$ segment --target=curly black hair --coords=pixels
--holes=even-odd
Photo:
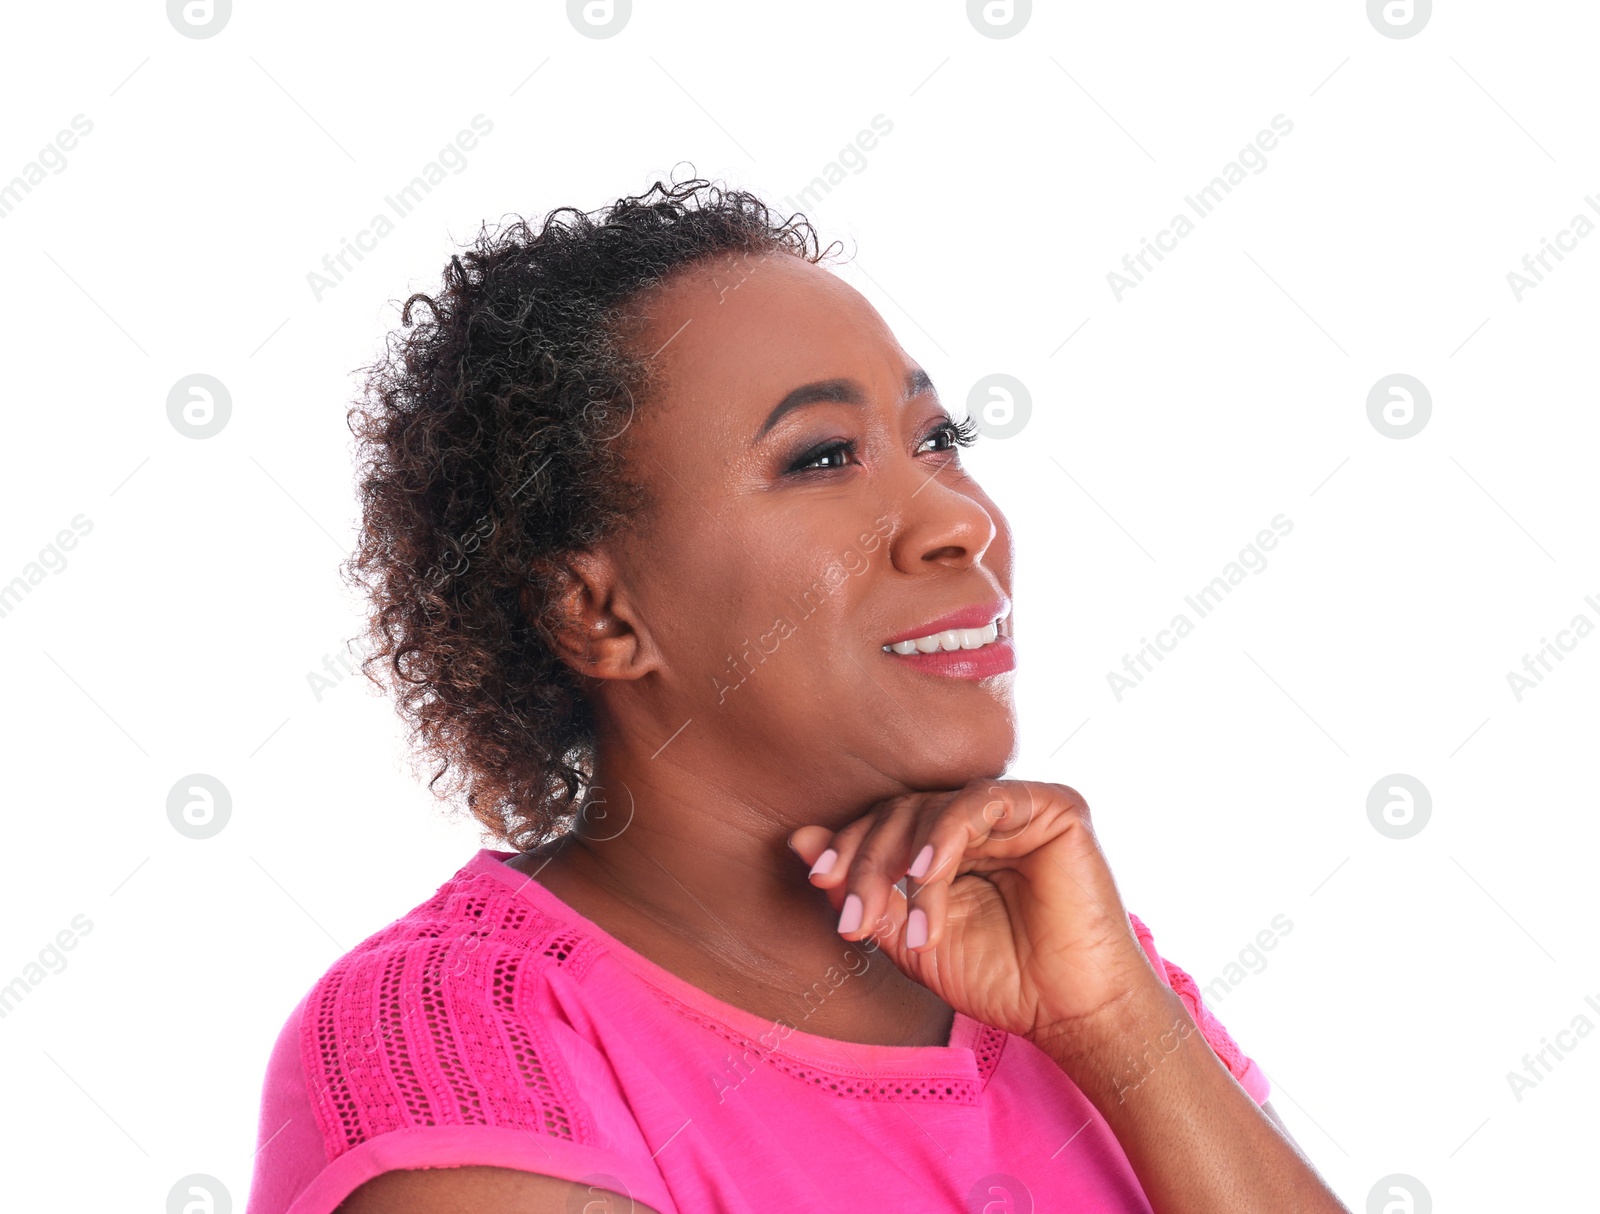
[[[780,219],[756,195],[694,179],[654,186],[593,213],[559,207],[535,227],[520,217],[480,232],[445,268],[439,293],[410,295],[346,418],[357,441],[362,522],[356,550],[340,569],[369,599],[362,671],[381,687],[372,667],[383,664],[413,745],[438,763],[427,787],[444,800],[465,789],[465,806],[491,835],[525,851],[574,830],[593,780],[595,720],[579,679],[552,646],[560,556],[590,548],[650,508],[644,487],[627,476],[627,427],[661,382],[656,362],[632,340],[646,292],[687,268],[723,257],[780,252],[820,263],[834,249],[818,250],[816,232],[802,214]]]

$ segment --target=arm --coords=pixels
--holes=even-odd
[[[1308,1162],[1268,1105],[1258,1106],[1240,1086],[1198,1030],[1183,1003],[1171,989],[1153,982],[1135,995],[1068,1031],[1042,1035],[1034,1042],[1064,1070],[1108,1122],[1154,1209],[1161,1214],[1349,1213]]]
[[[1262,1103],[1261,1107],[1262,1111],[1278,1128],[1283,1135],[1300,1154],[1304,1156],[1304,1152],[1299,1146],[1290,1133],[1287,1126],[1273,1107],[1270,1100]]]
[[[363,1184],[341,1204],[335,1214],[458,1214],[469,1210],[476,1214],[568,1214],[577,1210],[587,1214],[658,1214],[628,1196],[554,1177],[494,1167],[465,1166],[461,1167],[390,1171]]]
[[[1031,1041],[1064,1071],[1105,1118],[1157,1214],[1350,1214],[1304,1158],[1231,1074],[1138,938],[1093,830],[1087,802],[1071,787],[1034,781],[980,779],[955,790],[917,792],[891,798],[839,830],[806,826],[790,835],[791,848],[810,865],[828,848],[836,853],[830,867],[809,875],[839,910],[849,893],[860,897],[861,911],[845,940],[869,933],[894,963],[962,1013]],[[892,883],[904,873],[905,892]]]

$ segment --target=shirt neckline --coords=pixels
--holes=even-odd
[[[509,868],[504,862],[520,853],[482,847],[463,870],[465,875],[486,875],[502,883],[547,914],[591,937],[639,978],[699,1016],[708,1018],[761,1046],[807,1064],[850,1075],[936,1076],[983,1082],[987,1078],[979,1073],[977,1051],[982,1037],[993,1034],[981,1023],[956,1009],[948,1045],[935,1046],[893,1046],[850,1042],[809,1033],[796,1026],[784,1033],[767,1019],[721,1000],[650,960],[613,936],[528,875]]]

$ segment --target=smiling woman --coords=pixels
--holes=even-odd
[[[249,1214],[512,1214],[601,1209],[696,1212],[782,1209],[1208,1211],[1342,1210],[1265,1106],[1268,1084],[1121,900],[1080,795],[1063,785],[1004,778],[1017,753],[1011,535],[1005,518],[959,461],[976,428],[946,411],[933,384],[866,299],[830,270],[804,217],[779,220],[757,197],[697,180],[655,187],[592,216],[569,208],[490,232],[450,263],[438,294],[413,296],[352,420],[362,451],[363,535],[349,571],[373,600],[367,666],[386,674],[441,795],[459,797],[493,840],[416,906],[336,961],[295,1006],[268,1064]]]

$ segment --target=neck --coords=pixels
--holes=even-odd
[[[614,760],[595,771],[599,795],[572,835],[549,851],[517,865],[629,947],[714,996],[759,1015],[788,1019],[808,1033],[876,1044],[945,1044],[952,1014],[942,1000],[904,974],[872,943],[846,941],[837,934],[837,915],[822,892],[809,884],[806,866],[785,844],[788,833],[807,822],[842,825],[866,810],[836,807],[826,816],[807,816],[777,803],[758,804],[703,772],[722,769],[697,762],[692,773],[658,758],[637,763]],[[829,972],[851,974],[820,1006],[805,998]]]

